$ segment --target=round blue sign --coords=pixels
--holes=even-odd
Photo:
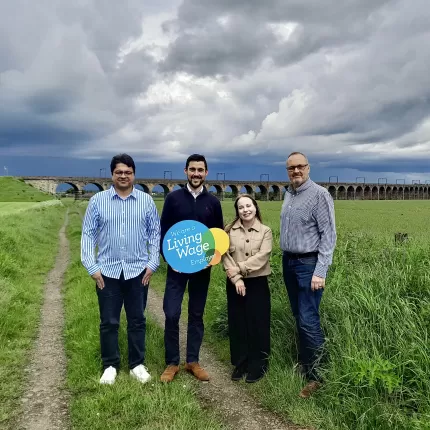
[[[188,220],[177,223],[168,230],[163,240],[162,248],[164,256],[167,262],[171,267],[179,272],[188,273],[194,273],[203,269],[209,265],[215,254],[215,240],[211,231],[203,224],[199,222],[191,220]]]

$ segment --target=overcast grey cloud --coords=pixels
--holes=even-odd
[[[349,168],[365,171],[424,173],[430,161],[430,54],[427,48],[430,41],[430,10],[426,0],[310,0],[303,2],[292,0],[232,0],[228,1],[190,0],[163,2],[130,0],[114,3],[86,0],[73,3],[62,0],[37,2],[0,0],[0,155],[40,154],[42,148],[52,155],[87,159],[110,156],[121,148],[137,158],[151,162],[181,162],[190,152],[199,151],[217,161],[236,162],[249,155],[268,165],[279,162],[292,150],[305,151],[327,169]]]

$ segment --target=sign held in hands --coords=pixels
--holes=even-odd
[[[219,263],[223,254],[229,249],[229,237],[224,230],[217,228],[210,229],[203,224],[199,222],[191,220],[186,220],[177,223],[168,230],[164,238],[162,246],[164,256],[168,264],[176,271],[186,273],[194,273],[199,271],[210,265],[215,265]]]

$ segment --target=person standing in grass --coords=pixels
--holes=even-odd
[[[319,308],[324,288],[328,269],[331,263],[336,241],[335,215],[333,199],[327,190],[323,187],[318,185],[309,178],[310,166],[306,156],[299,152],[293,152],[288,157],[286,164],[290,184],[286,192],[281,212],[280,233],[280,246],[283,252],[283,275],[293,315],[296,319],[299,341],[299,366],[308,382],[299,395],[303,398],[308,398],[321,384],[321,377],[318,372],[318,364],[320,360],[324,343],[324,336],[320,322]]]
[[[178,272],[169,265],[167,271],[167,275],[163,306],[165,317],[165,354],[166,368],[161,377],[161,382],[171,382],[179,371],[180,352],[179,347],[179,322],[183,297],[187,284],[189,297],[188,311],[187,349],[185,369],[201,381],[209,381],[209,374],[199,365],[199,354],[204,332],[203,314],[206,302],[211,273],[211,265],[198,272],[189,274]],[[161,216],[161,243],[169,229],[178,222],[188,220],[195,220],[210,228],[224,228],[221,204],[218,199],[207,191],[204,182],[208,174],[207,162],[203,155],[193,154],[187,159],[184,171],[188,181],[185,187],[171,192],[166,197]]]
[[[144,314],[147,298],[149,282],[159,263],[160,227],[158,212],[151,196],[134,187],[135,164],[132,158],[125,153],[113,157],[110,165],[111,169],[113,185],[109,190],[97,193],[90,199],[83,222],[81,244],[81,261],[95,282],[100,314],[100,339],[103,374],[100,380],[101,384],[114,384],[120,364],[120,355],[118,343],[118,332],[121,311],[123,304],[127,315],[128,355],[130,375],[144,384],[152,378],[144,365],[146,321]],[[98,254],[94,253],[98,245]]]
[[[250,383],[259,381],[267,371],[270,352],[270,317],[271,307],[268,280],[271,270],[269,259],[272,251],[272,232],[270,228],[263,224],[258,204],[250,195],[244,194],[236,199],[234,205],[236,217],[225,229],[229,236],[230,241],[229,250],[223,255],[223,264],[227,274],[226,283],[231,362],[235,367],[231,379],[237,381],[241,379],[246,375],[245,381]]]

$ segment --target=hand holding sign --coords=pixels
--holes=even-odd
[[[186,273],[194,273],[199,271],[210,265],[215,265],[219,263],[223,254],[229,249],[229,236],[221,229],[215,228],[209,229],[203,224],[196,221],[188,220],[177,223],[168,230],[164,238],[162,247],[164,256],[168,264],[176,271]]]

